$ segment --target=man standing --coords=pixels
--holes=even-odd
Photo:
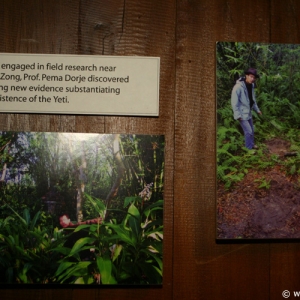
[[[245,147],[249,149],[257,148],[254,144],[254,132],[252,116],[251,110],[254,109],[258,114],[262,114],[257,105],[255,97],[254,86],[255,81],[259,76],[255,68],[249,68],[245,73],[245,77],[242,77],[237,80],[235,85],[233,88],[231,96],[231,103],[234,115],[234,119],[239,121],[242,128],[244,132],[245,142]]]

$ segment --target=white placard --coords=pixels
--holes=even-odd
[[[138,57],[104,56],[67,55],[27,54],[11,54],[1,53],[0,58],[0,111],[15,113],[43,113],[66,114],[123,115],[158,116],[159,112],[159,81],[160,61],[159,57]]]

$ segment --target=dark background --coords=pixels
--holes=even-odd
[[[300,244],[291,242],[244,244],[216,244],[215,239],[215,197],[216,191],[215,162],[215,88],[215,41],[233,41],[279,43],[300,43],[299,19],[300,0],[254,0],[250,1],[222,0],[104,0],[0,0],[0,7],[0,52],[102,55],[122,55],[161,56],[160,105],[160,114],[159,118],[30,114],[0,114],[0,130],[117,133],[164,134],[166,138],[164,260],[164,279],[162,288],[144,289],[140,288],[48,289],[2,289],[0,299],[72,300],[83,299],[282,299],[282,290],[300,290]]]

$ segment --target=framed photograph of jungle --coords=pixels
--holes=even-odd
[[[25,287],[38,285],[39,287],[70,286],[84,286],[97,287],[106,285],[157,286],[162,285],[163,271],[163,202],[164,180],[164,135],[108,134],[68,133],[46,132],[17,132],[1,131],[0,136],[0,156],[1,160],[0,183],[0,285],[4,287],[14,285]]]
[[[300,238],[300,85],[300,45],[290,44],[274,44],[231,42],[217,42],[216,47],[216,114],[217,123],[216,128],[217,166],[216,241],[261,240],[278,241],[287,239],[291,240]]]

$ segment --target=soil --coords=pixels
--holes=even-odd
[[[239,238],[260,239],[269,239],[300,238],[300,184],[297,176],[288,176],[279,165],[267,170],[250,170],[247,175],[229,191],[225,189],[223,185],[218,185],[217,198],[217,237],[220,239],[235,239]],[[289,150],[290,144],[286,141],[277,138],[266,142],[268,152],[266,155],[276,154],[281,159],[286,159],[285,155]]]

